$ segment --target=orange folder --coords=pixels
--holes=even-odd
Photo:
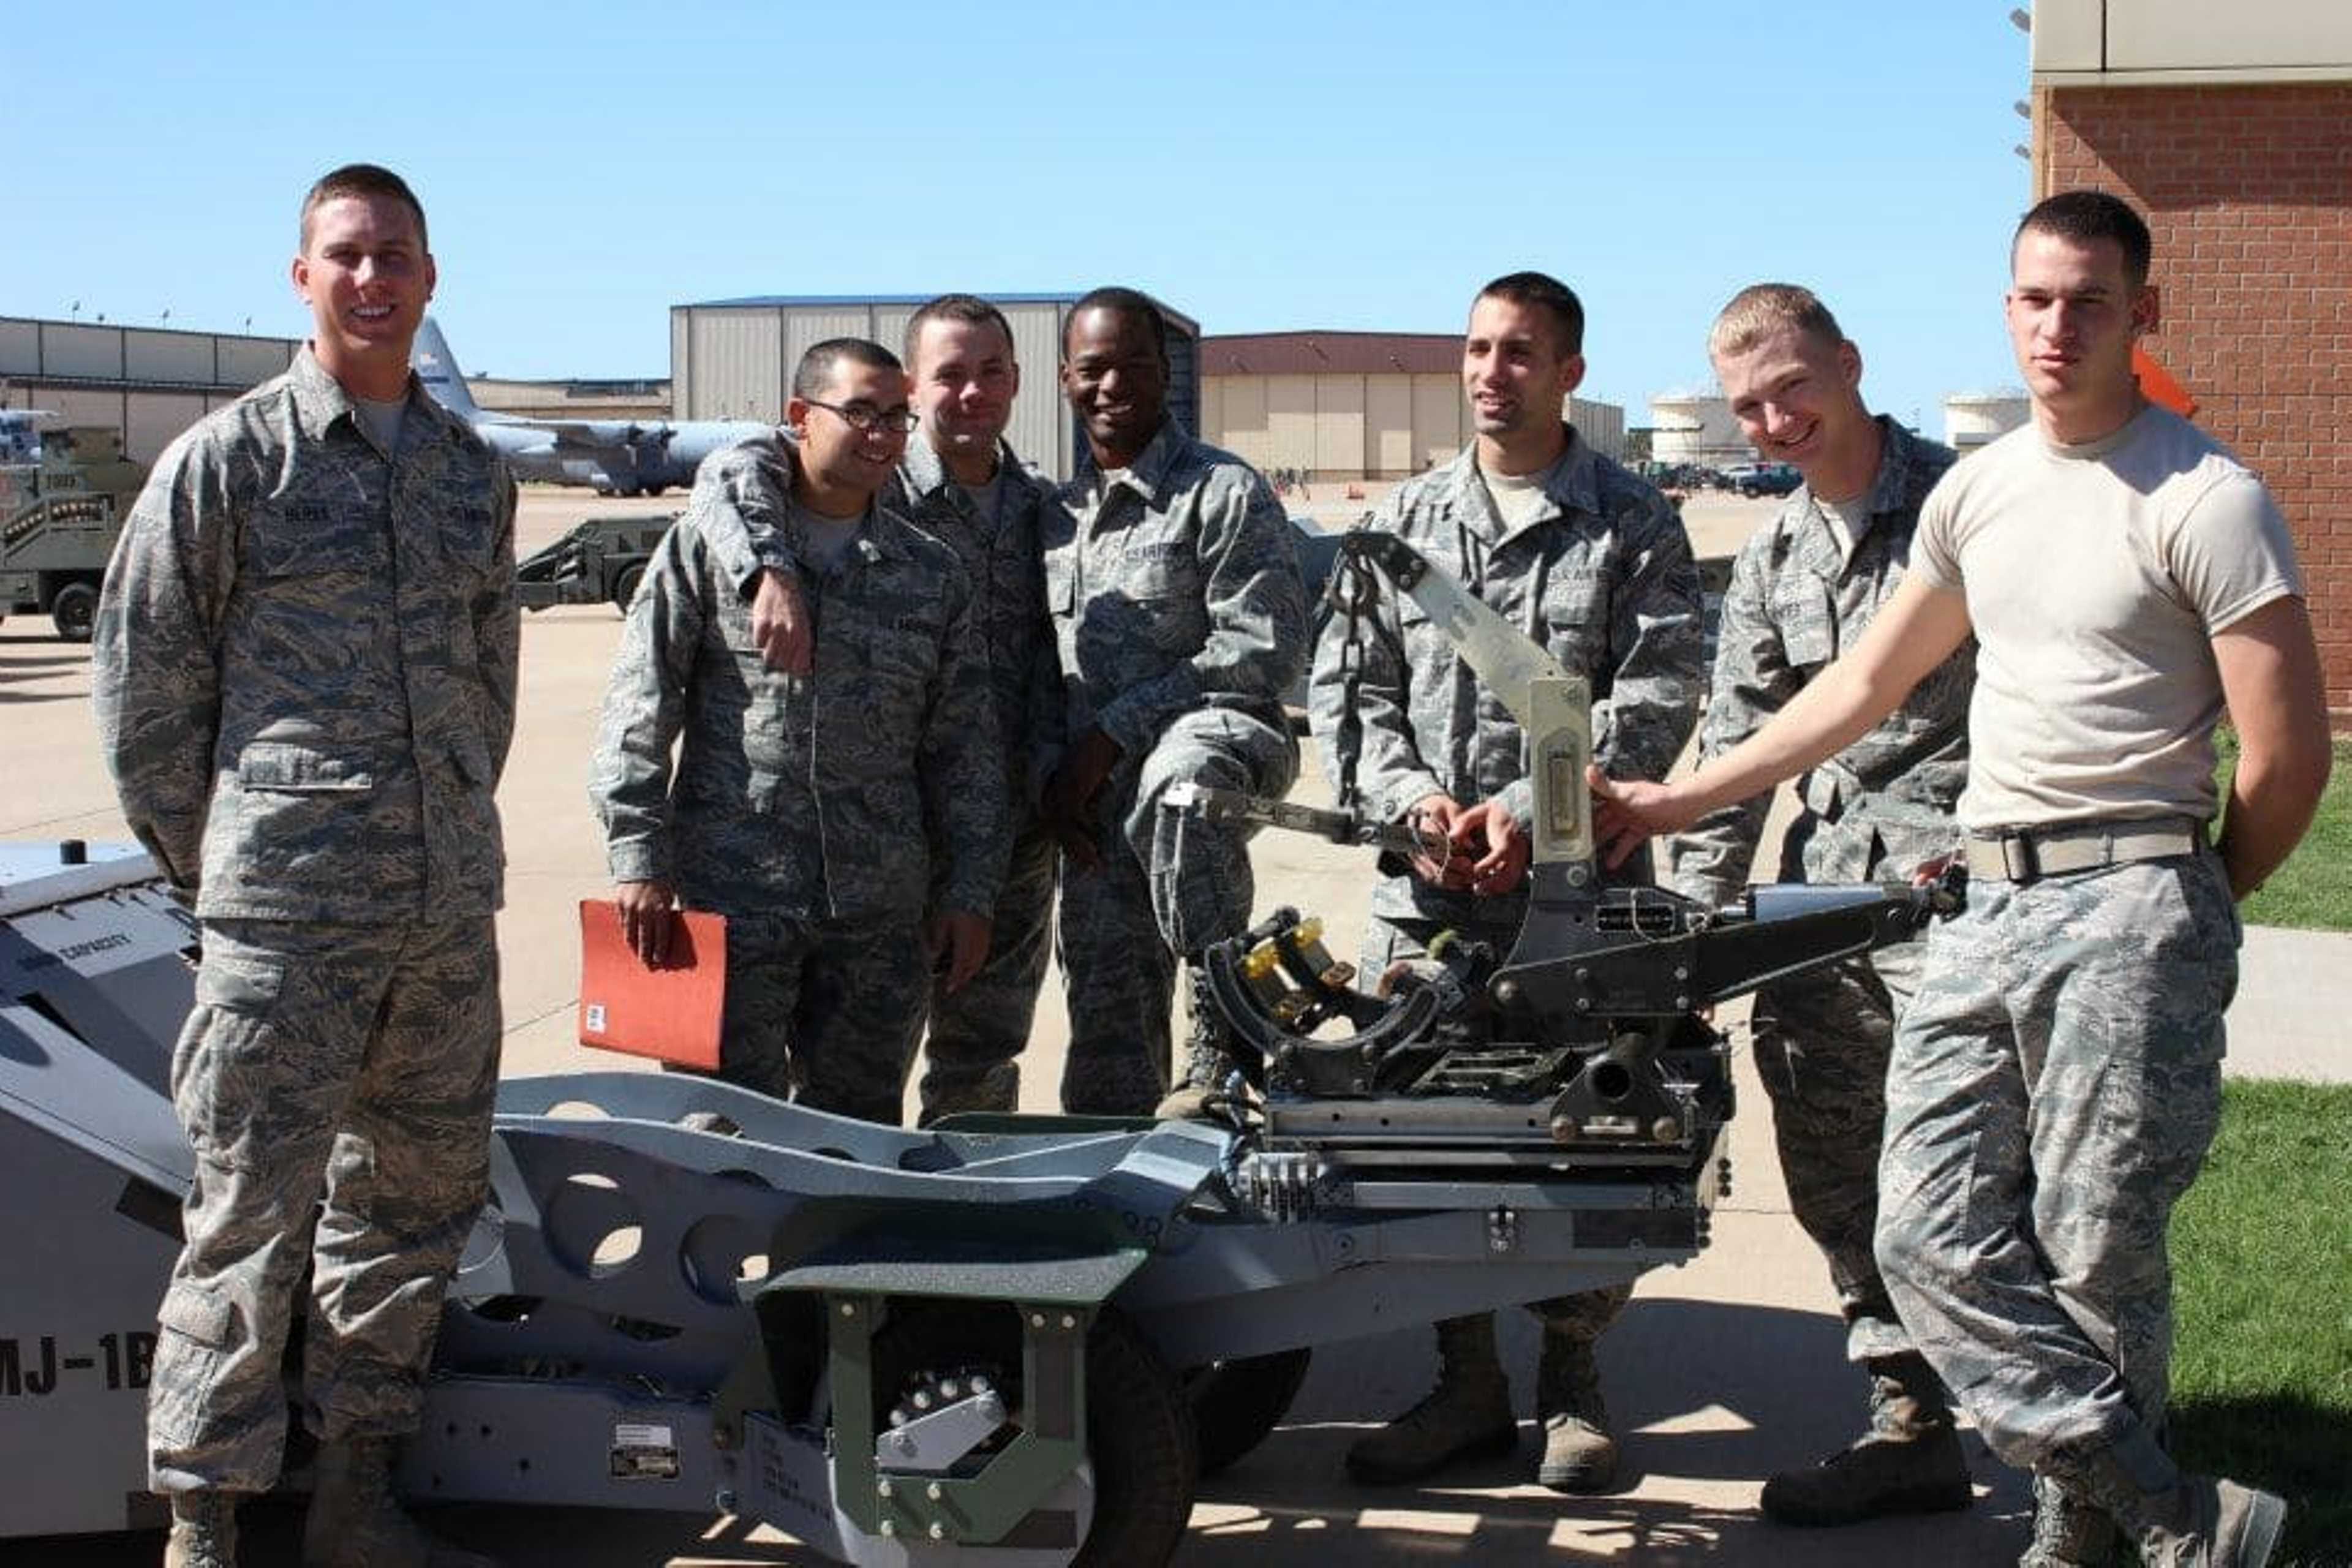
[[[578,1037],[583,1045],[651,1058],[682,1067],[715,1071],[719,1064],[720,1026],[725,997],[725,918],[714,913],[676,911],[667,956],[661,968],[648,968],[630,947],[623,935],[616,906],[609,900],[583,900],[580,905],[583,954]]]

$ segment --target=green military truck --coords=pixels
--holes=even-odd
[[[676,512],[587,518],[557,541],[518,563],[518,597],[524,607],[534,611],[552,605],[609,602],[625,615],[651,555],[676,516]]]
[[[86,643],[91,635],[100,586],[121,524],[146,478],[145,467],[123,456],[121,432],[107,426],[73,426],[37,433],[32,414],[0,410],[0,616],[41,613],[49,616],[61,639]]]

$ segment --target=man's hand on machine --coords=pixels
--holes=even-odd
[[[1593,827],[1596,850],[1605,867],[1617,868],[1651,837],[1675,832],[1691,825],[1699,815],[1675,786],[1644,780],[1612,780],[1593,764],[1586,771],[1592,797]]]
[[[1466,808],[1444,793],[1432,793],[1409,810],[1405,821],[1424,847],[1410,859],[1414,874],[1440,888],[1486,896],[1506,894],[1517,888],[1524,876],[1532,851],[1528,835],[1499,801],[1490,800]]]
[[[1520,885],[1531,858],[1531,839],[1526,829],[1498,799],[1491,799],[1466,809],[1455,821],[1451,837],[1458,857],[1468,863],[1468,887],[1475,896],[1489,897],[1508,894]]]

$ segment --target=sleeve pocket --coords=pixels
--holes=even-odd
[[[158,1309],[158,1325],[209,1349],[221,1350],[228,1343],[232,1305],[214,1289],[191,1280],[174,1280],[169,1287]]]

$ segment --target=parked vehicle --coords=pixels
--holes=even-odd
[[[1743,497],[1784,496],[1791,493],[1802,484],[1802,475],[1791,465],[1776,463],[1752,463],[1735,466],[1726,471],[1727,484]]]

